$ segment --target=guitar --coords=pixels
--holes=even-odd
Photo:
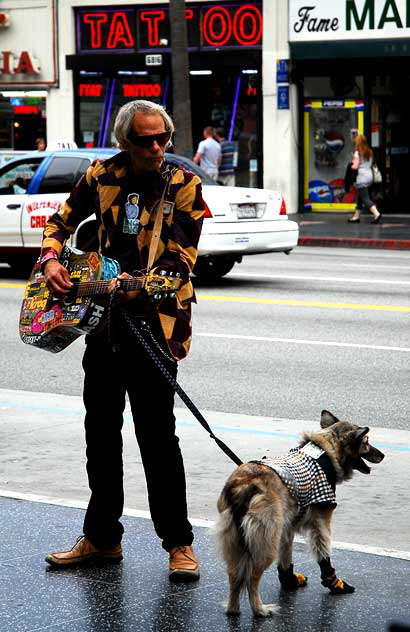
[[[36,263],[28,280],[20,313],[19,330],[20,337],[23,342],[54,353],[60,352],[81,335],[100,331],[105,323],[108,305],[109,287],[111,280],[120,273],[119,264],[115,260],[102,256],[95,252],[85,253],[71,249],[65,246],[59,260],[68,271],[74,285],[69,294],[61,300],[53,296],[48,289],[40,267],[40,258]],[[174,276],[162,274],[148,274],[120,280],[120,288],[126,291],[143,289],[155,300],[159,300],[167,294],[173,295],[180,287],[182,282],[178,273]]]

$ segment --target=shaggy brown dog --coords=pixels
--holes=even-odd
[[[259,584],[263,573],[273,562],[277,561],[280,584],[286,589],[294,589],[306,585],[307,577],[293,571],[292,548],[295,532],[306,531],[309,536],[311,547],[321,570],[322,584],[333,593],[352,593],[354,588],[338,577],[330,562],[331,542],[331,519],[335,506],[335,485],[352,477],[354,469],[366,474],[371,472],[363,459],[373,463],[380,463],[384,457],[383,453],[369,444],[368,437],[369,427],[361,427],[345,421],[340,421],[325,409],[321,415],[321,431],[304,433],[300,446],[282,457],[246,463],[239,466],[229,478],[218,501],[219,520],[217,526],[217,534],[229,576],[230,592],[227,608],[227,614],[238,614],[240,610],[239,598],[242,590],[246,587],[254,615],[260,617],[271,616],[278,608],[275,604],[264,605],[259,594]]]

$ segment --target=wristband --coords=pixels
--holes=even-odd
[[[55,252],[51,251],[48,251],[40,260],[40,267],[42,274],[44,271],[44,267],[46,263],[50,260],[58,260],[58,258]]]

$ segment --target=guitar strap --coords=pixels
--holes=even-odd
[[[161,234],[162,223],[163,219],[163,209],[165,197],[168,190],[170,179],[168,179],[165,184],[161,197],[157,210],[151,239],[148,258],[147,271],[148,273],[152,267],[156,257],[159,242]]]
[[[211,428],[206,420],[192,401],[154,351],[145,338],[142,333],[137,327],[125,309],[121,309],[121,313],[128,326],[154,363],[184,403],[221,449],[236,465],[241,465],[243,462],[225,443],[214,434]],[[155,339],[147,323],[141,323],[142,329],[146,329],[157,346],[160,346]],[[170,361],[174,362],[176,361],[165,354]]]

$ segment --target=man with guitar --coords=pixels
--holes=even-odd
[[[205,207],[200,179],[190,171],[173,166],[164,160],[164,149],[169,145],[174,128],[172,120],[162,107],[152,102],[137,100],[124,105],[116,117],[114,132],[122,152],[104,161],[96,160],[74,189],[60,211],[52,216],[45,227],[42,245],[41,264],[48,290],[57,298],[67,297],[74,286],[67,269],[59,260],[66,241],[82,221],[94,213],[97,219],[96,235],[100,254],[118,262],[121,272],[110,281],[109,318],[101,332],[87,335],[83,366],[85,374],[83,395],[86,410],[85,423],[88,477],[91,494],[81,536],[71,550],[47,554],[46,561],[54,567],[63,568],[95,560],[116,563],[122,559],[121,543],[123,528],[120,519],[123,509],[122,427],[126,392],[129,398],[146,478],[150,510],[155,530],[169,556],[170,580],[191,581],[199,578],[199,564],[192,549],[193,533],[188,520],[184,466],[175,430],[174,390],[128,326],[130,318],[171,375],[176,378],[177,362],[188,354],[191,338],[191,304],[196,301],[189,275],[195,263]],[[178,276],[182,282],[176,293],[153,299],[144,289],[128,291],[128,282],[135,270],[140,277],[148,272]],[[132,217],[129,211],[131,202],[134,206]]]

